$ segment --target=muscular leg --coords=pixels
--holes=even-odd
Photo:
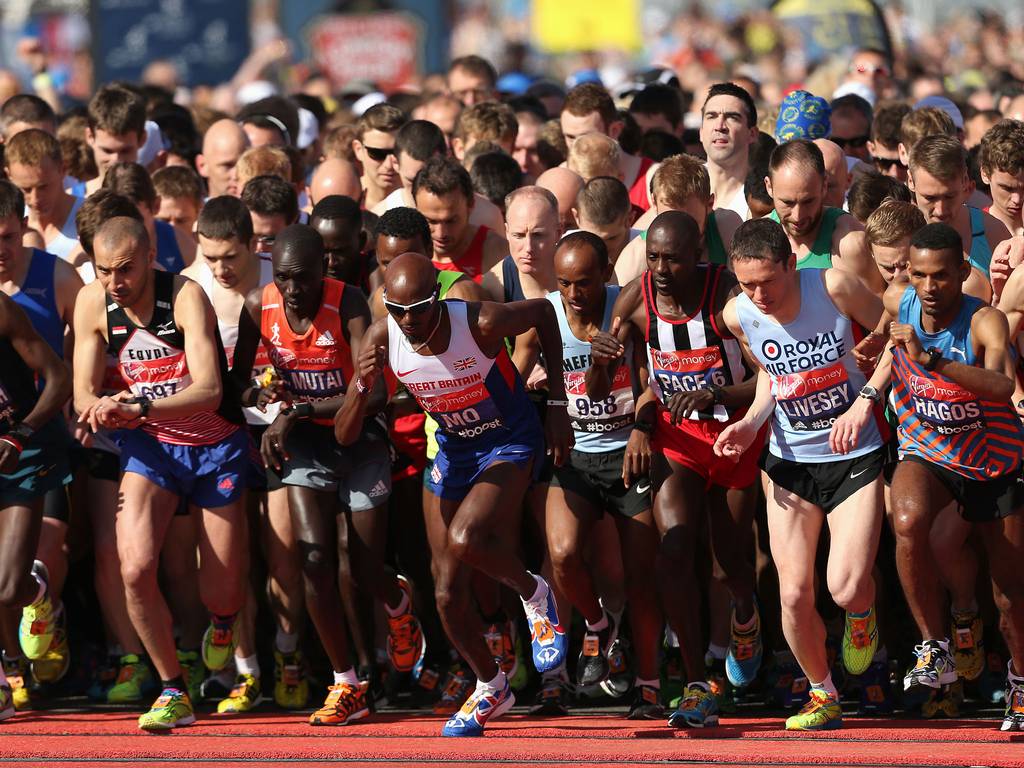
[[[302,574],[289,509],[287,487],[267,492],[265,514],[261,521],[268,571],[267,589],[270,605],[281,631],[287,634],[298,634],[303,608],[303,595]]]
[[[623,545],[615,516],[608,515],[597,520],[586,538],[589,539],[588,571],[592,576],[595,590],[600,597],[602,605],[611,612],[620,613],[625,609],[627,596],[625,587],[627,579],[626,568],[623,558]]]
[[[1014,675],[1024,674],[1024,581],[1018,559],[1024,551],[1024,521],[1019,510],[1008,517],[993,522],[975,524],[980,534],[988,555],[995,600],[1002,619],[1000,623],[1012,658]]]
[[[339,593],[352,643],[352,650],[358,667],[365,669],[371,667],[373,662],[372,649],[372,621],[370,600],[358,588],[352,572],[352,564],[348,555],[350,534],[350,520],[339,513],[335,519],[337,524],[338,579]]]
[[[709,492],[710,519],[709,524],[712,548],[716,565],[716,582],[719,568],[732,600],[737,620],[741,623],[749,621],[753,614],[754,567],[751,561],[752,543],[752,526],[757,497],[757,484],[741,489],[728,489],[713,485]]]
[[[854,613],[866,612],[875,602],[875,585],[872,573],[876,557],[882,521],[882,479],[877,477],[874,482],[861,488],[838,505],[827,517],[832,545],[829,553],[827,569],[827,585],[832,598],[839,607]]]
[[[347,614],[350,618],[354,612],[359,621],[362,637],[366,645],[367,662],[372,665],[375,660],[374,652],[383,638],[377,623],[381,613],[374,598],[394,607],[401,602],[402,594],[398,586],[395,572],[384,564],[386,545],[388,510],[385,504],[369,510],[345,513],[346,546],[343,550],[339,541],[339,552],[345,552],[354,586],[354,601]],[[352,623],[353,638],[357,636],[357,625]],[[359,663],[364,664],[361,654]]]
[[[171,680],[181,675],[181,670],[176,655],[170,612],[158,585],[157,574],[160,552],[178,502],[178,497],[139,474],[127,472],[122,476],[116,523],[116,536],[129,616],[161,679]]]
[[[673,585],[662,591],[662,601],[669,625],[678,637],[687,675],[687,681],[701,680],[705,677],[699,600],[694,563],[697,538],[706,501],[705,480],[694,472],[659,454],[655,454],[651,469],[654,497],[653,513],[660,535],[660,546],[657,557],[657,569],[660,585]],[[691,585],[691,589],[674,588],[678,584]]]
[[[902,461],[897,465],[892,482],[893,527],[896,538],[897,567],[908,606],[923,639],[944,639],[947,634],[943,595],[938,570],[932,551],[930,535],[937,510],[949,504],[953,497],[936,476],[922,464],[912,461]]]
[[[546,508],[546,534],[555,582],[574,607],[578,609],[586,621],[595,624],[601,620],[603,612],[595,591],[588,567],[584,561],[584,551],[592,528],[601,512],[582,496],[557,486],[551,486],[548,493]]]
[[[51,518],[43,518],[37,552],[37,559],[41,560],[47,567],[50,579],[50,592],[56,601],[62,593],[68,570],[68,557],[65,547],[68,525],[63,521]],[[64,488],[59,490],[64,493]]]
[[[976,592],[978,569],[978,561],[973,548],[968,543],[972,525],[962,518],[959,512],[959,506],[955,503],[946,506],[937,515],[933,523],[930,535],[932,552],[944,586],[949,590],[951,606],[954,610],[966,611],[977,609]]]
[[[824,681],[829,673],[825,645],[826,634],[824,624],[815,607],[814,575],[815,559],[819,537],[825,516],[821,509],[767,480],[767,516],[772,557],[778,572],[783,634],[798,663],[812,683]]]
[[[626,575],[626,590],[631,632],[635,652],[637,676],[645,680],[658,679],[658,648],[664,621],[658,595],[655,563],[658,549],[658,537],[651,510],[647,510],[632,518],[616,517]]]
[[[183,649],[199,649],[207,623],[207,619],[200,596],[200,577],[197,556],[197,533],[195,516],[189,515],[173,515],[165,537],[161,559],[161,570],[168,584],[172,585],[166,597],[172,615],[180,630],[180,644]]]
[[[19,609],[35,600],[39,587],[31,571],[40,536],[42,500],[38,499],[26,504],[12,505],[0,510],[0,606],[9,609]]]

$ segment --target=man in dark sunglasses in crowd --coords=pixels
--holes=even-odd
[[[364,191],[363,208],[370,210],[401,186],[395,154],[395,135],[408,118],[399,108],[388,104],[378,104],[368,109],[356,123],[356,135],[351,144],[356,157],[362,166],[363,172],[360,182]]]
[[[903,102],[883,102],[876,107],[871,125],[871,138],[867,143],[868,154],[878,171],[903,183],[907,181],[907,167],[900,158],[899,148],[900,138],[900,129],[903,118],[911,111],[911,107]]]
[[[844,151],[847,156],[870,163],[871,157],[867,145],[871,137],[871,128],[873,117],[871,105],[863,97],[851,93],[836,99],[831,103],[831,131],[829,138]]]

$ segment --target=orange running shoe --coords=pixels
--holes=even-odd
[[[398,575],[398,585],[408,600],[408,609],[398,616],[388,616],[389,634],[387,641],[387,654],[392,665],[397,672],[406,673],[413,670],[425,651],[425,644],[420,624],[412,609],[412,595],[411,586],[404,576]]]
[[[323,706],[310,716],[310,725],[345,725],[368,716],[369,712],[366,697],[368,689],[368,683],[364,681],[354,686],[346,683],[340,683],[330,686],[328,695]]]

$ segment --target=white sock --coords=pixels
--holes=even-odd
[[[342,672],[334,671],[333,674],[335,684],[347,684],[352,686],[356,686],[360,683],[354,667],[351,667],[347,670]]]
[[[533,595],[526,601],[535,603],[539,602],[547,596],[549,589],[547,584],[541,577],[531,574],[531,576],[537,581],[537,586]]]
[[[298,637],[298,633],[287,633],[278,627],[276,634],[275,641],[275,648],[283,654],[293,654],[297,649]]]
[[[723,660],[727,657],[728,647],[726,646],[722,646],[710,643],[707,650],[707,654],[714,660]]]
[[[236,667],[238,674],[248,674],[260,679],[260,668],[257,653],[247,657],[235,656]]]
[[[479,685],[492,691],[500,691],[505,687],[506,681],[505,673],[499,669],[495,677],[491,680],[486,682],[478,681]]]
[[[593,632],[598,632],[608,627],[609,623],[609,619],[606,612],[602,611],[602,615],[600,620],[592,625],[590,622],[585,621],[586,629]]]
[[[386,604],[385,602],[384,607],[389,617],[393,618],[401,615],[409,611],[410,603],[408,593],[404,590],[400,590],[402,596],[400,602],[397,607],[393,608]]]
[[[45,597],[47,590],[47,584],[35,570],[32,574],[38,585],[38,591],[36,597],[32,600],[32,604],[38,603]]]
[[[829,673],[824,680],[819,683],[812,682],[810,683],[811,687],[826,691],[828,693],[838,701],[839,699],[839,695],[836,687],[833,682],[831,673]]]
[[[645,686],[660,690],[660,679],[656,678],[651,680],[646,680],[636,677],[635,680],[635,686]]]

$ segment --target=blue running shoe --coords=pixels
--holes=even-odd
[[[531,632],[532,651],[534,664],[538,672],[542,673],[556,669],[565,664],[568,644],[568,638],[560,623],[554,597],[548,584],[539,577],[535,577],[545,588],[542,597],[537,601],[523,600],[524,609]]]
[[[479,682],[471,696],[466,700],[461,709],[448,720],[442,730],[442,737],[475,737],[482,736],[486,725],[490,719],[497,717],[509,710],[515,704],[515,697],[506,679],[501,691],[494,691]]]
[[[685,690],[678,709],[669,716],[668,725],[677,728],[687,727],[700,728],[719,724],[719,711],[716,699],[706,684],[697,683],[688,685]]]
[[[759,610],[755,600],[752,626],[742,631],[737,626],[735,610],[732,614],[731,627],[731,636],[725,665],[728,681],[736,688],[745,688],[753,683],[759,671],[763,655],[763,646],[761,638]]]

